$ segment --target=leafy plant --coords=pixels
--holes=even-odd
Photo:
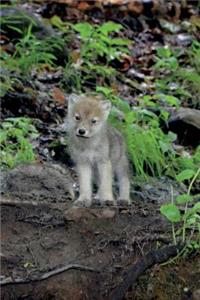
[[[162,205],[160,209],[161,213],[171,222],[172,226],[172,231],[174,244],[177,244],[178,241],[186,245],[186,249],[200,249],[200,218],[199,214],[200,210],[200,202],[195,203],[193,202],[196,197],[191,194],[191,192],[193,185],[196,180],[200,179],[200,168],[195,172],[191,169],[186,169],[180,173],[176,177],[177,181],[181,183],[186,180],[190,181],[187,193],[177,196],[175,200],[172,189],[172,194],[171,203]],[[181,213],[180,206],[184,205],[183,213]],[[178,229],[175,229],[175,223],[178,223]],[[200,195],[196,196],[200,198]],[[189,202],[191,205],[189,208]]]
[[[82,42],[81,51],[81,55],[82,59],[94,61],[98,59],[98,57],[104,57],[107,63],[114,59],[119,57],[120,52],[123,53],[129,53],[127,46],[130,42],[127,40],[113,37],[109,36],[114,33],[118,32],[123,28],[122,25],[111,22],[107,22],[100,26],[93,26],[88,23],[80,23],[73,26],[74,29],[79,32]]]
[[[114,36],[124,27],[119,24],[112,22],[107,22],[102,25],[98,26],[98,25],[93,26],[88,23],[80,23],[73,26],[73,29],[80,34],[81,44],[80,55],[82,62],[81,66],[85,73],[90,77],[95,74],[108,79],[110,78],[110,76],[115,74],[115,69],[110,66],[111,61],[115,59],[119,59],[122,53],[129,53],[127,46],[129,45],[130,41],[126,39],[122,39]]]
[[[4,71],[3,69],[3,71],[0,75],[0,97],[3,97],[6,93],[8,90],[12,89],[12,80],[9,75],[10,74],[5,72],[5,74],[3,73]]]
[[[37,39],[32,33],[32,26],[30,25],[23,38],[18,41],[15,46],[15,50],[14,54],[10,54],[6,52],[1,49],[0,56],[0,61],[2,70],[0,91],[1,96],[4,96],[8,90],[12,90],[13,85],[16,79],[16,77],[21,79],[26,78],[27,80],[27,76],[31,76],[31,71],[35,68],[40,68],[44,65],[54,66],[57,58],[54,54],[59,51],[62,51],[64,43],[62,39],[54,37],[53,40],[51,37],[45,38],[42,40]]]
[[[112,89],[105,87],[101,87],[97,86],[96,91],[102,94],[113,103],[113,107],[109,121],[121,131],[125,139],[129,156],[134,168],[136,176],[140,176],[146,179],[149,175],[156,176],[168,175],[175,178],[176,173],[182,171],[188,167],[189,167],[195,172],[200,161],[200,147],[196,149],[196,151],[192,157],[185,157],[176,152],[173,146],[173,143],[176,139],[176,135],[171,132],[165,134],[160,127],[160,118],[167,122],[169,115],[162,107],[160,115],[157,115],[151,111],[146,109],[146,106],[151,106],[153,107],[162,105],[155,101],[163,101],[169,105],[178,106],[179,104],[178,99],[174,97],[160,94],[155,94],[153,97],[149,96],[145,96],[140,99],[140,106],[131,109],[128,103],[119,97],[114,95]]]
[[[52,53],[59,50],[62,51],[63,43],[61,39],[46,38],[42,40],[37,39],[32,33],[32,26],[30,25],[24,37],[15,45],[16,49],[13,55],[11,55],[6,52],[2,51],[1,54],[1,60],[4,67],[11,71],[19,72],[21,75],[26,76],[30,73],[33,68],[42,64],[47,64],[53,66],[56,59],[56,56]]]
[[[35,156],[32,145],[29,140],[37,137],[38,133],[36,129],[32,124],[30,119],[26,118],[7,118],[2,122],[0,130],[0,143],[1,147],[0,158],[0,168],[12,168],[18,164],[24,162],[31,162],[35,160]]]
[[[155,71],[160,78],[156,80],[156,84],[157,90],[167,94],[177,96],[181,98],[185,101],[192,102],[193,106],[199,107],[199,100],[198,96],[200,91],[199,81],[200,82],[200,44],[198,41],[193,41],[192,45],[185,51],[184,56],[184,62],[182,59],[183,54],[179,51],[175,51],[167,47],[162,47],[157,49],[156,63],[154,64]]]

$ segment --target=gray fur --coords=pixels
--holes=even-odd
[[[124,140],[120,132],[107,123],[107,119],[110,111],[111,105],[109,101],[93,102],[85,97],[81,96],[80,101],[82,102],[80,107],[84,107],[83,101],[91,101],[91,105],[100,105],[103,112],[103,116],[98,123],[95,130],[94,130],[87,119],[80,120],[78,126],[74,116],[76,113],[76,106],[73,110],[73,104],[71,101],[68,116],[69,140],[69,147],[72,158],[76,164],[79,177],[80,191],[80,196],[75,202],[76,205],[85,206],[90,206],[92,199],[92,182],[96,173],[95,172],[96,168],[99,176],[98,183],[99,188],[98,192],[98,196],[101,201],[105,201],[114,204],[112,189],[112,184],[114,176],[116,176],[119,183],[119,199],[124,201],[128,204],[130,203],[129,196],[129,190],[130,186],[128,174],[129,172],[129,167]],[[77,128],[80,126],[87,128],[88,134],[87,138],[77,136]],[[77,96],[76,98],[76,104],[77,102]]]

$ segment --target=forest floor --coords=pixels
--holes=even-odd
[[[24,168],[18,167],[17,175],[11,171],[12,176],[7,179],[12,188],[10,196],[16,195],[16,185],[18,184],[17,199],[20,199],[21,203],[12,205],[2,205],[1,210],[1,216],[2,226],[1,231],[2,253],[1,261],[2,283],[2,299],[109,299],[112,290],[120,284],[126,276],[127,270],[151,250],[158,249],[170,244],[170,229],[169,225],[159,211],[160,204],[147,198],[146,200],[136,196],[132,198],[133,203],[130,208],[122,207],[116,208],[92,206],[92,208],[74,208],[72,200],[66,198],[66,193],[61,195],[61,190],[66,191],[66,175],[58,174],[63,177],[63,187],[59,178],[59,186],[53,185],[50,176],[39,181],[37,176],[33,177],[31,166]],[[140,277],[133,289],[129,289],[124,299],[199,299],[194,296],[198,292],[200,263],[197,255],[184,259],[177,260],[165,266],[155,265]],[[39,200],[39,204],[36,206],[21,204],[26,200],[31,198]],[[158,192],[162,193],[162,200],[165,193],[163,188]],[[23,186],[18,185],[20,181]]]
[[[26,116],[32,118],[40,136],[33,141],[34,150],[37,154],[37,162],[2,172],[1,237],[1,299],[53,299],[57,300],[108,299],[117,300],[112,295],[113,291],[125,281],[130,268],[142,259],[148,253],[152,254],[159,249],[165,249],[172,244],[171,226],[160,212],[160,206],[170,201],[172,186],[175,194],[185,191],[185,186],[180,187],[174,179],[163,175],[161,178],[151,177],[143,181],[133,178],[131,190],[132,203],[130,207],[101,207],[94,203],[91,208],[73,208],[72,186],[76,195],[78,188],[76,172],[68,154],[64,140],[65,135],[62,126],[67,110],[66,94],[73,92],[76,88],[72,79],[65,76],[67,68],[63,66],[69,50],[72,54],[73,64],[77,67],[80,62],[77,50],[81,41],[77,37],[70,45],[66,44],[62,53],[57,53],[56,67],[52,68],[47,64],[39,69],[32,68],[26,78],[20,77],[20,73],[9,70],[11,77],[15,78],[14,84],[2,95],[1,119]],[[6,3],[4,14],[17,22],[13,26],[28,26],[20,13],[26,9],[30,18],[37,18],[36,31],[39,38],[44,35],[54,36],[51,26],[41,22],[41,18],[49,19],[57,15],[64,21],[76,23],[82,21],[87,21],[96,24],[111,20],[115,22],[119,19],[126,29],[124,37],[135,40],[131,50],[134,55],[127,55],[120,61],[113,60],[111,64],[118,72],[114,81],[110,83],[114,91],[125,99],[130,106],[137,105],[137,96],[154,93],[154,73],[152,69],[155,57],[155,50],[158,46],[171,45],[177,49],[190,47],[193,39],[200,40],[199,31],[184,30],[190,23],[199,29],[199,18],[195,2],[182,9],[169,1],[168,10],[157,9],[157,16],[145,14],[145,9],[141,6],[134,6],[135,1],[125,10],[119,10],[119,5],[93,5],[88,1],[75,1],[72,6],[69,1],[54,1],[50,3],[34,2],[12,8]],[[195,252],[187,256],[163,265],[155,262],[145,270],[120,299],[139,300],[195,300],[200,299],[200,263],[199,254]],[[184,121],[174,129],[177,134],[183,151],[190,155],[199,144],[200,130],[195,119],[192,125]],[[2,43],[3,51],[12,55],[15,51],[15,32],[12,27],[3,27]],[[182,103],[180,107],[198,110],[200,106],[194,95],[194,102],[188,94]],[[105,85],[100,76],[96,76],[93,82],[84,81],[82,92],[93,90],[95,85]],[[10,199],[10,203],[2,203],[5,198]],[[181,134],[187,128],[184,138]],[[3,76],[7,74],[3,66]],[[123,80],[119,81],[119,72]],[[81,74],[85,77],[84,68]],[[197,185],[196,192],[200,192]],[[158,1],[148,1],[154,3]]]

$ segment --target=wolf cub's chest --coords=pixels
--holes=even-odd
[[[94,163],[95,163],[101,160],[102,158],[102,153],[98,151],[90,150],[85,150],[81,155],[83,160],[86,160],[93,164]]]
[[[79,149],[75,148],[72,150],[74,150],[73,152],[75,160],[77,160],[83,163],[85,162],[93,164],[97,163],[105,159],[105,156],[107,156],[105,152],[108,152],[106,151],[105,151],[104,147],[96,147],[92,148],[88,147],[80,147],[83,149]]]

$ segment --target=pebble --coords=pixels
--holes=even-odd
[[[187,46],[191,45],[193,38],[191,35],[187,34],[178,34],[176,38],[176,41],[178,45],[183,46]]]

